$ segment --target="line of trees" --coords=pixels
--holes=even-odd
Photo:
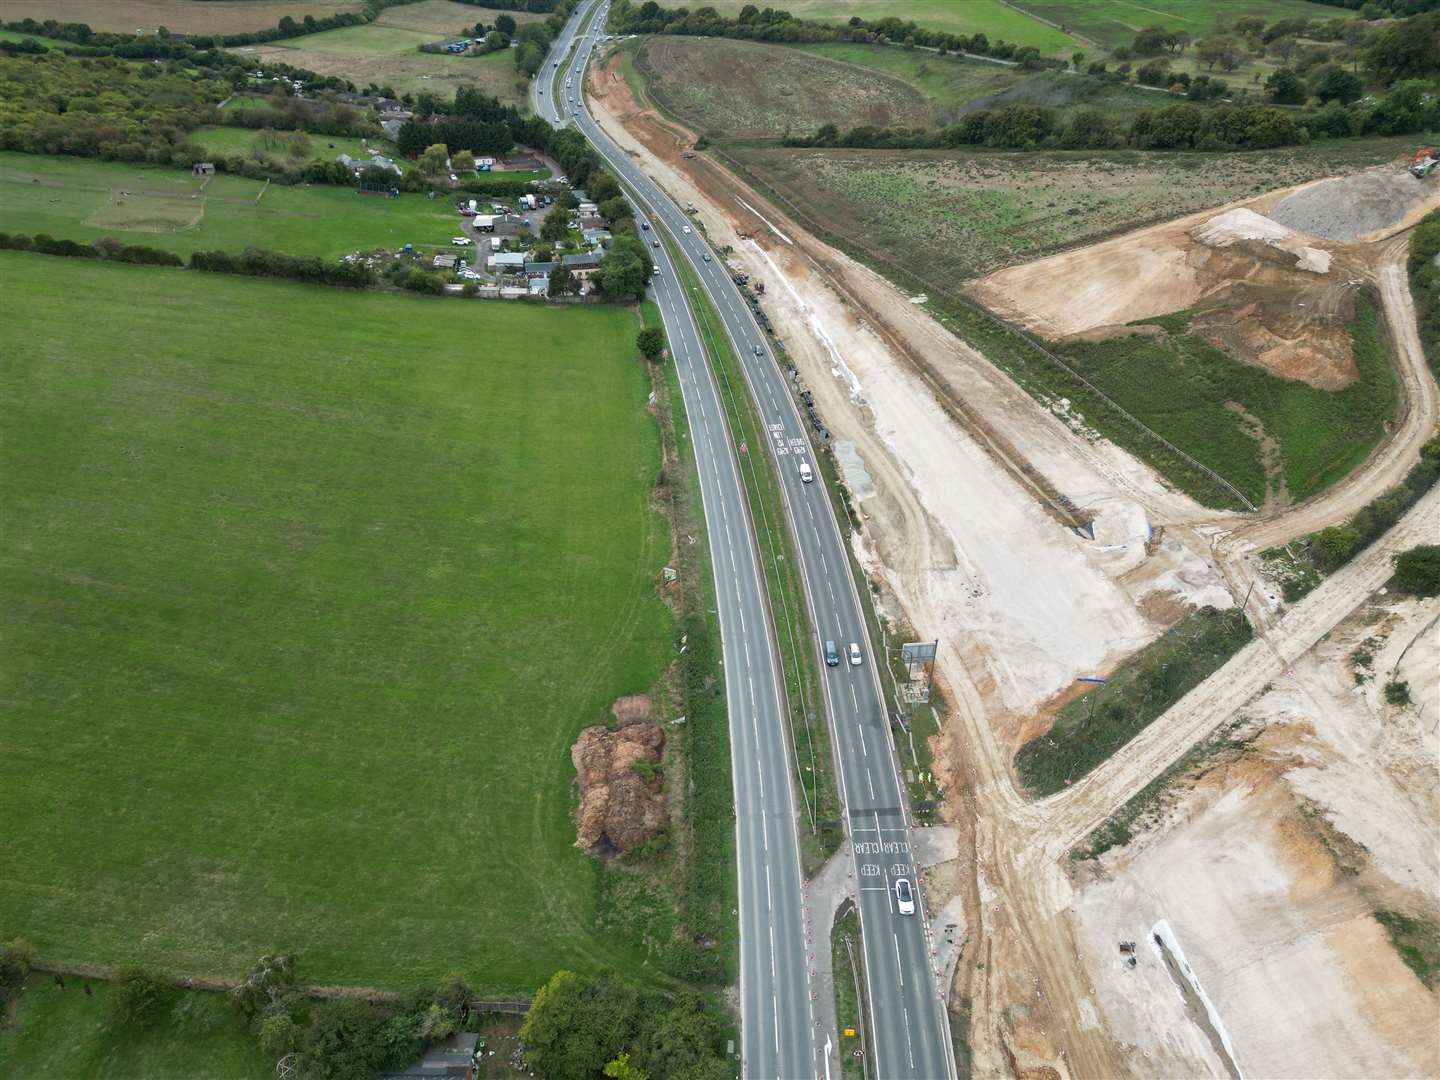
[[[1363,134],[1391,135],[1440,130],[1440,98],[1430,84],[1413,80],[1397,84],[1388,95],[1370,104],[1343,104],[1337,101],[1318,111],[1298,112],[1264,104],[1202,106],[1180,102],[1136,113],[1127,125],[1100,108],[1082,108],[1067,115],[1051,107],[1018,102],[997,110],[978,110],[941,129],[862,126],[842,132],[833,124],[823,125],[811,135],[784,139],[786,146],[882,149],[951,149],[974,145],[1000,149],[1101,149],[1121,147],[1219,151],[1247,150],[1302,144],[1314,138],[1339,138]]]
[[[183,267],[185,261],[173,253],[142,245],[128,245],[110,238],[102,238],[92,243],[81,243],[66,239],[57,239],[43,233],[33,235],[0,233],[0,250],[23,251],[65,257],[99,259],[142,265]]]
[[[328,262],[317,258],[301,257],[250,247],[237,256],[221,251],[198,251],[191,254],[188,263],[175,253],[142,245],[128,245],[111,238],[102,238],[91,243],[55,238],[43,233],[33,235],[0,233],[0,249],[83,259],[96,259],[141,265],[188,268],[192,270],[293,280],[307,283],[349,288],[364,288],[376,283],[375,274],[361,262]]]

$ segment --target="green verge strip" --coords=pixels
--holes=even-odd
[[[667,738],[682,740],[686,771],[683,804],[687,836],[680,839],[679,913],[687,933],[681,944],[669,946],[669,974],[694,981],[716,984],[730,983],[738,969],[738,926],[733,914],[737,901],[733,822],[734,812],[727,702],[718,646],[719,632],[709,614],[716,606],[707,528],[699,502],[700,481],[678,376],[673,364],[662,365],[664,399],[656,403],[668,415],[674,453],[685,478],[663,476],[659,493],[670,501],[672,527],[685,532],[673,538],[680,577],[680,625],[686,637],[686,649],[681,655],[681,697],[687,724],[669,729]],[[645,326],[662,326],[659,307],[649,300],[640,307]],[[709,939],[721,943],[709,952],[699,942]]]
[[[865,1080],[866,1028],[860,990],[861,932],[858,915],[853,905],[847,902],[845,913],[836,919],[831,932],[832,976],[839,1052],[844,1080]],[[857,1057],[854,1051],[858,1049],[862,1053]]]
[[[740,469],[762,549],[768,599],[777,623],[777,641],[786,688],[786,706],[797,775],[810,830],[800,830],[800,849],[806,877],[815,873],[839,846],[842,836],[840,829],[821,828],[821,823],[835,820],[839,813],[829,739],[812,642],[814,638],[774,466],[766,449],[769,439],[751,401],[736,358],[710,301],[689,265],[667,237],[663,237],[690,300],[702,338],[716,376],[733,437],[741,442]]]
[[[1056,794],[1109,758],[1182,697],[1216,671],[1254,637],[1251,626],[1240,609],[1221,611],[1208,607],[1195,612],[1130,659],[1097,688],[1062,707],[1050,732],[1026,743],[1014,758],[1021,781],[1037,796]]]

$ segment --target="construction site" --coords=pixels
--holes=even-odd
[[[965,282],[965,293],[1009,324],[1056,344],[1164,332],[1140,321],[1190,311],[1189,331],[1234,360],[1323,391],[1341,390],[1357,378],[1348,325],[1362,294],[1375,304],[1392,367],[1395,403],[1369,456],[1315,495],[1243,511],[1208,508],[1094,430],[1062,398],[1040,401],[939,321],[925,303],[823,241],[694,145],[694,135],[637,100],[613,66],[594,71],[587,87],[597,120],[693,218],[750,294],[794,369],[794,382],[856,508],[854,555],[875,588],[881,615],[939,643],[934,679],[947,718],[932,747],[959,853],[926,879],[927,905],[960,948],[948,994],[975,1076],[1317,1076],[1435,1075],[1435,990],[1404,960],[1393,927],[1440,928],[1437,603],[1388,593],[1394,554],[1440,536],[1440,491],[1425,496],[1385,535],[1296,604],[1286,603],[1259,555],[1342,521],[1402,480],[1437,429],[1437,392],[1418,338],[1406,276],[1407,232],[1440,202],[1432,156],[1268,192]],[[1197,609],[1243,610],[1256,637],[1110,758],[1058,794],[1036,800],[1016,779],[1016,750],[1048,730],[1057,711]],[[1096,851],[1095,836],[1119,816],[1124,840]],[[1408,704],[1384,687],[1406,684]]]

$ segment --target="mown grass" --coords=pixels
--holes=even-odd
[[[1170,30],[1185,31],[1197,40],[1212,32],[1222,22],[1228,23],[1241,16],[1258,16],[1268,22],[1284,18],[1321,19],[1356,16],[1353,10],[1312,3],[1307,0],[1146,0],[1143,5],[1124,0],[1015,0],[1015,6],[1061,25],[1108,48],[1131,44],[1139,27],[1158,24]]]
[[[1051,731],[1028,742],[1016,753],[1015,764],[1022,783],[1036,796],[1054,795],[1113,755],[1177,701],[1215,671],[1251,639],[1253,631],[1241,611],[1206,608],[1196,612],[1126,661],[1104,684],[1062,706]]]
[[[0,785],[0,923],[56,962],[143,963],[168,972],[234,976],[264,951],[297,951],[314,982],[401,988],[457,970],[488,992],[534,989],[559,967],[650,971],[655,946],[595,926],[601,868],[574,845],[572,743],[580,727],[604,721],[615,697],[649,690],[673,657],[674,620],[654,590],[670,544],[651,502],[660,446],[629,311],[455,302],[9,253],[0,256],[8,309],[0,335],[4,441],[0,448],[0,562],[4,785]]]
[[[459,220],[449,200],[408,193],[395,198],[363,196],[348,187],[271,185],[261,194],[265,182],[230,176],[215,176],[207,183],[182,170],[133,164],[0,152],[0,231],[30,234],[45,232],[58,238],[89,241],[108,236],[185,255],[196,250],[220,249],[237,253],[249,245],[299,255],[334,257],[357,250],[396,249],[405,243],[448,249]]]
[[[1285,484],[1292,499],[1299,501],[1327,488],[1364,460],[1379,440],[1398,403],[1395,377],[1374,305],[1364,296],[1358,298],[1350,329],[1359,378],[1340,391],[1327,391],[1273,375],[1258,366],[1234,360],[1200,337],[1186,332],[1193,311],[1145,321],[1166,328],[1164,339],[1135,335],[1055,346],[1080,374],[1166,439],[1232,483],[1259,506],[1270,489],[1259,444],[1227,403],[1236,402],[1262,422],[1266,434],[1278,443]],[[1099,398],[1053,366],[1052,392],[1068,397],[1087,420]],[[1127,425],[1097,424],[1106,436],[1126,447],[1142,450],[1145,437],[1127,433]],[[1191,492],[1203,500],[1204,488]]]
[[[254,1035],[223,994],[188,991],[174,991],[167,1012],[149,1029],[117,1028],[106,1022],[105,1008],[111,985],[89,980],[92,996],[83,991],[86,980],[69,976],[62,991],[48,974],[31,976],[6,1024],[0,1024],[0,1073],[8,1077],[54,1077],[69,1080],[190,1080],[194,1078],[234,1080],[274,1080],[274,1062],[258,1048]]]
[[[1440,925],[1427,918],[1409,916],[1394,910],[1382,910],[1374,913],[1375,918],[1385,929],[1393,945],[1407,966],[1432,990],[1440,983]]]
[[[992,44],[1002,39],[1018,46],[1034,46],[1048,55],[1082,45],[1071,35],[996,0],[905,0],[904,4],[889,0],[769,0],[764,6],[789,11],[798,18],[843,23],[855,16],[870,20],[894,16],[930,29],[943,30],[968,36],[984,32]],[[723,15],[735,17],[749,0],[713,0],[710,5]]]
[[[308,14],[319,18],[343,11],[355,11],[363,8],[363,0],[231,0],[218,4],[208,0],[109,0],[105,4],[91,0],[7,0],[2,9],[5,19],[54,19],[59,22],[84,22],[95,30],[131,33],[139,29],[152,34],[162,25],[177,33],[236,33],[273,27],[287,14],[299,22]]]
[[[525,110],[527,81],[521,76],[508,49],[478,56],[419,52],[418,47],[446,36],[431,30],[416,30],[393,24],[397,18],[387,9],[387,18],[368,25],[341,28],[257,46],[253,54],[261,63],[279,61],[323,74],[344,77],[362,86],[373,82],[393,89],[400,94],[428,91],[442,98],[452,97],[457,88],[466,84]],[[479,10],[458,21],[453,31],[482,17]]]
[[[745,379],[718,317],[688,263],[681,259],[667,236],[665,241],[685,286],[716,378],[733,437],[748,448],[738,457],[761,557],[785,686],[793,761],[801,794],[797,825],[802,868],[807,878],[819,870],[844,839],[840,829],[819,829],[819,823],[838,820],[840,811],[827,718],[820,688],[813,629],[773,461],[766,449],[770,440],[751,399]]]
[[[290,155],[284,147],[267,145],[260,132],[249,128],[224,126],[200,127],[187,135],[187,140],[201,146],[207,153],[221,157],[239,157],[276,165],[301,165],[314,161],[334,161],[343,153],[356,157],[367,157],[376,152],[387,153],[387,149],[378,145],[368,145],[358,137],[323,135],[308,136],[308,151],[299,157]]]

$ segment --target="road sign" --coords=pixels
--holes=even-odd
[[[851,1038],[856,1037],[856,1029],[848,1027],[844,1029],[844,1037]]]
[[[906,665],[933,661],[936,657],[938,646],[938,640],[929,642],[906,643],[901,645],[901,659]]]

